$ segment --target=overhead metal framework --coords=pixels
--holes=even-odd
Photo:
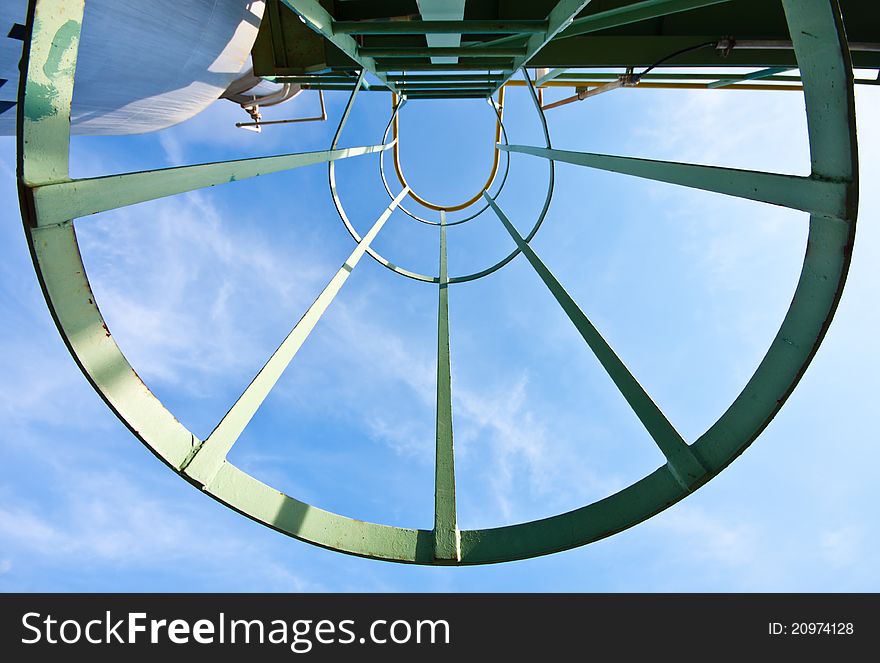
[[[655,20],[723,10],[740,1],[651,0],[637,3],[572,1],[523,3],[469,2],[461,21],[401,20],[412,15],[415,2],[335,3],[335,8],[364,13],[381,5],[404,13],[385,17],[332,15],[316,0],[282,0],[308,27],[348,59],[334,74],[352,92],[328,150],[72,180],[69,171],[70,112],[84,0],[31,0],[19,101],[17,172],[25,231],[41,286],[60,333],[85,376],[132,433],[174,471],[207,494],[248,517],[295,538],[338,551],[383,560],[421,564],[472,565],[534,557],[587,544],[637,524],[687,496],[726,467],[756,439],[794,389],[821,343],[841,296],[854,241],[858,185],[853,88],[853,62],[837,0],[782,0],[775,6],[781,14],[791,48],[781,62],[762,62],[763,71],[701,81],[727,90],[743,81],[778,80],[782,68],[797,67],[806,109],[812,174],[801,176],[569,151],[553,147],[538,92],[527,69],[560,42],[575,43],[602,30],[617,30]],[[806,211],[810,233],[802,273],[781,327],[751,379],[721,417],[695,440],[681,435],[531,245],[550,207],[557,161]],[[92,214],[187,191],[320,163],[328,164],[330,193],[355,248],[204,441],[182,425],[145,385],[119,349],[95,301],[77,245],[76,228]],[[645,444],[654,443],[666,462],[626,488],[586,506],[545,519],[490,529],[460,530],[457,521],[451,375],[450,297],[453,285],[490,275],[521,255],[532,266],[645,428]],[[232,464],[227,455],[365,254],[396,273],[437,287],[438,307],[434,517],[431,529],[403,528],[361,521],[313,507],[270,486]],[[517,247],[502,260],[473,274],[450,276],[447,269],[447,232],[454,232],[443,207],[438,216],[439,259],[437,274],[417,274],[381,256],[370,246],[391,215],[411,192],[404,182],[396,194],[385,179],[390,201],[364,236],[357,234],[339,198],[335,161],[388,151],[397,141],[387,137],[407,99],[462,95],[477,82],[477,96],[491,99],[500,132],[496,149],[546,160],[549,169],[545,202],[526,234],[519,231],[502,208],[492,180],[480,192],[480,202],[496,216]],[[360,90],[371,91],[365,79],[368,71],[398,95],[382,143],[346,148],[338,146]],[[520,70],[544,138],[542,146],[508,144],[499,103],[491,97]],[[565,79],[568,62],[547,57],[540,66],[555,67],[537,81],[546,87]],[[490,7],[516,5],[541,16],[471,16]],[[461,35],[460,46],[434,46],[424,35]],[[357,41],[362,37],[422,40],[393,46]],[[716,58],[718,47],[686,53],[689,58]],[[651,65],[644,47],[625,66]],[[505,39],[504,48],[467,41],[466,35],[484,36],[481,42]],[[486,71],[479,47],[502,61]],[[604,64],[581,58],[576,66],[600,68]],[[430,71],[429,75],[410,77],[413,70]],[[385,65],[386,58],[410,64]],[[433,57],[458,61],[434,63]]]
[[[551,70],[536,81],[538,86],[586,88],[602,85],[601,76],[613,75],[601,68],[649,67],[672,53],[681,52],[663,67],[716,69],[719,73],[669,79],[667,71],[644,80],[638,88],[670,87],[752,89],[748,82],[799,91],[799,79],[776,75],[798,67],[782,5],[776,0],[537,0],[526,3],[515,0],[457,0],[462,20],[428,20],[424,17],[440,16],[431,0],[399,0],[388,2],[332,2],[333,15],[312,0],[269,0],[269,10],[254,49],[255,72],[266,77],[319,89],[351,89],[351,69],[365,69],[379,79],[372,91],[392,91],[411,99],[459,98],[491,95],[513,78],[523,66]],[[871,4],[857,0],[840,0],[855,67],[880,70],[880,27]],[[303,49],[302,22],[290,18],[294,13],[326,40],[322,48]],[[705,42],[716,44],[714,49],[687,52],[688,47]],[[877,84],[876,75],[858,82]],[[730,67],[747,70],[731,76]],[[576,71],[588,65],[593,72]]]

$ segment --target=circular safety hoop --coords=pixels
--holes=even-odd
[[[484,209],[492,209],[516,243],[516,249],[498,263],[471,275],[448,277],[445,256],[446,212],[440,213],[441,268],[436,276],[417,274],[394,265],[369,247],[372,240],[409,192],[405,184],[380,217],[364,236],[356,232],[342,207],[336,187],[334,161],[389,150],[394,141],[358,147],[338,148],[339,138],[361,83],[357,81],[330,150],[275,156],[74,180],[69,175],[70,110],[84,0],[32,0],[29,11],[18,119],[18,178],[24,227],[45,298],[71,354],[91,384],[134,435],[175,472],[227,506],[284,534],[333,550],[376,559],[423,564],[470,565],[529,558],[584,545],[633,526],[684,498],[727,466],[754,441],[792,392],[819,347],[841,296],[853,246],[857,206],[857,165],[852,66],[836,0],[781,0],[803,83],[812,169],[807,177],[559,150],[553,148],[533,85],[527,84],[546,138],[544,146],[499,145],[500,149],[546,159],[551,171],[545,203],[528,234],[519,235],[492,195],[483,190]],[[529,246],[550,208],[556,160],[793,208],[809,213],[808,245],[800,278],[782,325],[753,376],[720,418],[693,442],[684,440]],[[342,221],[356,244],[351,256],[206,440],[197,439],[150,391],[120,351],[94,299],[77,245],[76,220],[91,214],[204,187],[318,163],[329,163],[331,194]],[[448,284],[473,280],[497,271],[522,253],[557,299],[665,456],[666,463],[628,487],[586,506],[541,520],[490,529],[459,531],[455,518],[447,320],[444,315]],[[446,354],[438,350],[438,418],[449,424],[446,433],[438,422],[435,523],[432,529],[408,529],[361,521],[315,508],[266,484],[230,463],[227,454],[364,252],[400,275],[440,285],[440,348],[445,334]]]

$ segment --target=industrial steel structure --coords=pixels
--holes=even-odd
[[[858,184],[852,69],[880,69],[879,31],[868,3],[827,0],[537,0],[523,3],[501,0],[390,0],[383,2],[268,0],[252,53],[254,74],[275,82],[324,91],[350,90],[350,97],[328,150],[71,180],[68,167],[71,104],[85,0],[31,0],[18,104],[18,174],[24,225],[37,273],[59,330],[83,373],[117,416],[159,458],[193,485],[240,513],[291,536],[326,548],[377,559],[423,564],[470,565],[528,558],[584,545],[637,524],[684,498],[726,467],[755,440],[792,392],[819,347],[842,293],[854,240]],[[551,206],[556,161],[749,199],[809,213],[809,238],[801,276],[783,323],[752,378],[722,416],[698,439],[685,441],[530,245]],[[192,190],[315,164],[329,164],[330,194],[355,246],[351,254],[206,440],[198,439],[150,392],[118,348],[92,294],[77,244],[76,226],[95,213]],[[629,487],[579,509],[537,521],[489,529],[461,531],[457,524],[450,363],[449,287],[489,275],[521,255],[534,268],[632,408],[667,462]],[[360,521],[322,510],[276,490],[230,463],[227,454],[365,253],[395,273],[430,284],[438,301],[435,514],[431,529],[410,529]],[[812,168],[809,177],[570,151],[553,145],[544,112],[561,104],[544,104],[544,88],[571,86],[566,104],[618,89],[660,86],[713,90],[758,89],[804,94]],[[497,115],[496,152],[491,174],[478,194],[464,202],[429,202],[410,189],[397,159],[398,117],[406,104],[440,98],[485,99]],[[446,266],[447,213],[473,209],[473,214],[495,214],[517,248],[496,263],[472,274],[450,275]],[[414,273],[378,253],[370,246],[386,221],[409,198],[426,211],[404,210],[415,219],[437,226],[439,266],[435,274]],[[390,203],[363,237],[350,222],[337,191],[335,161],[370,154],[377,155]],[[500,155],[512,152],[535,156],[549,165],[543,206],[526,233],[517,229],[496,201],[511,163]],[[341,136],[360,92],[390,95],[390,118],[381,143],[348,147]],[[503,125],[504,87],[525,86],[544,139],[541,145],[510,145]],[[401,187],[396,193],[385,171],[385,153],[391,150]]]

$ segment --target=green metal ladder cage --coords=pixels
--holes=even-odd
[[[587,2],[562,0],[540,26],[525,26],[531,36],[492,90],[482,92],[502,118],[499,107],[489,95],[521,68],[547,139],[542,147],[499,143],[499,149],[547,159],[551,171],[545,206],[528,234],[521,235],[486,189],[481,193],[485,209],[491,209],[515,242],[516,250],[492,267],[475,274],[449,277],[446,264],[446,213],[440,212],[439,229],[439,270],[437,275],[415,274],[393,264],[369,247],[387,219],[409,193],[406,186],[392,201],[363,237],[350,224],[337,194],[333,165],[336,160],[384,152],[394,146],[386,131],[382,144],[339,148],[341,134],[361,85],[355,85],[330,149],[82,179],[69,177],[70,110],[84,0],[31,0],[19,98],[17,171],[23,220],[36,271],[55,322],[74,359],[97,392],[137,438],[180,476],[232,509],[292,537],[333,550],[376,559],[421,564],[472,565],[528,558],[581,546],[629,528],[676,503],[721,471],[755,440],[793,390],[820,345],[841,295],[853,246],[857,206],[857,169],[852,64],[836,0],[781,0],[803,83],[812,167],[807,177],[552,149],[536,92],[524,68],[530,54],[571,23]],[[799,282],[782,325],[753,376],[721,417],[695,441],[684,440],[530,246],[551,201],[554,162],[564,162],[758,201],[809,212],[808,245]],[[331,194],[356,248],[206,440],[198,439],[149,391],[118,348],[97,306],[79,253],[75,228],[92,214],[201,188],[320,163],[329,164]],[[456,518],[448,307],[449,285],[484,277],[521,254],[531,264],[633,409],[667,462],[621,491],[572,511],[536,521],[489,529],[459,531]],[[437,285],[438,311],[435,512],[433,529],[409,529],[355,520],[308,505],[269,486],[230,463],[226,455],[365,253],[399,274]],[[328,33],[326,12],[313,0],[283,0],[311,27]],[[342,48],[353,48],[345,31],[333,37]],[[362,54],[361,80],[373,61]]]

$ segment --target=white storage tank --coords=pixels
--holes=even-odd
[[[72,106],[72,131],[81,134],[131,134],[158,130],[190,118],[219,98],[235,79],[248,70],[250,53],[264,10],[264,0],[86,0]],[[26,17],[28,0],[0,0],[0,80],[7,81],[0,86],[0,134],[14,134],[23,27]]]

